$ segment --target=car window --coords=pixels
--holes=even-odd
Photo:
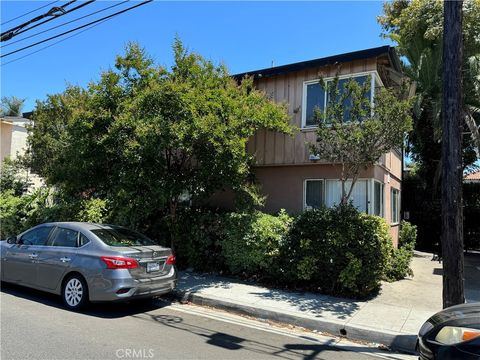
[[[31,230],[24,234],[21,238],[19,242],[20,244],[29,245],[45,245],[46,242],[53,227],[54,226],[42,226]]]
[[[52,246],[73,247],[77,247],[78,232],[74,230],[58,227],[57,228],[52,235],[48,245]]]
[[[103,241],[106,245],[113,246],[142,246],[155,245],[155,242],[143,235],[135,231],[126,228],[118,227],[110,227],[112,228],[94,229],[90,231],[93,233]]]
[[[78,246],[80,247],[90,242],[90,241],[86,236],[81,233],[80,232]]]

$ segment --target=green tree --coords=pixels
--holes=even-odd
[[[14,196],[20,196],[27,192],[28,188],[30,184],[26,175],[26,170],[19,161],[12,160],[7,157],[2,161],[0,168],[0,193],[11,191]]]
[[[21,99],[14,96],[10,96],[12,97],[2,97],[0,102],[1,106],[1,110],[0,114],[3,116],[22,116],[22,110],[24,105],[25,99]]]
[[[342,203],[347,203],[361,171],[375,164],[381,156],[393,149],[401,147],[406,133],[411,130],[411,101],[399,98],[399,94],[389,89],[382,89],[376,92],[373,107],[369,97],[370,89],[370,81],[365,81],[363,85],[358,83],[355,79],[349,79],[341,89],[337,76],[333,81],[325,82],[321,79],[321,85],[327,92],[327,107],[323,113],[317,108],[314,115],[318,126],[316,132],[318,141],[314,144],[310,144],[312,152],[319,155],[322,159],[341,166],[340,180],[342,185]],[[351,181],[349,188],[345,185]]]
[[[291,133],[286,106],[272,102],[265,93],[255,89],[252,80],[247,78],[237,84],[224,65],[218,65],[186,50],[180,41],[176,40],[173,47],[175,63],[170,70],[157,66],[138,44],[128,44],[124,57],[118,55],[114,69],[103,72],[99,81],[91,83],[86,89],[71,85],[61,94],[50,95],[46,101],[38,102],[34,114],[35,125],[29,138],[31,166],[49,182],[67,193],[86,198],[93,197],[107,200],[116,221],[138,228],[147,225],[167,212],[175,225],[177,209],[182,200],[201,201],[223,188],[230,188],[239,194],[250,194],[255,198],[250,175],[251,155],[246,152],[247,141],[258,129],[262,128]]]
[[[429,186],[438,190],[440,178],[441,139],[442,133],[441,107],[442,81],[441,77],[442,61],[443,17],[443,2],[439,0],[396,0],[384,3],[384,14],[377,18],[383,29],[383,36],[392,40],[398,44],[397,48],[401,56],[406,60],[403,65],[405,74],[416,82],[418,98],[415,105],[414,130],[409,137],[412,152],[415,158],[423,167],[424,179],[433,181]],[[463,7],[463,65],[462,69],[464,92],[464,109],[465,131],[470,132],[470,137],[465,137],[463,144],[463,165],[468,168],[480,155],[480,136],[479,132],[480,118],[480,0],[465,0]]]
[[[377,18],[383,29],[383,35],[398,44],[397,50],[404,60],[403,67],[404,73],[417,84],[417,99],[414,106],[413,129],[408,136],[408,151],[418,165],[418,170],[411,182],[414,187],[422,190],[415,199],[415,204],[410,209],[412,221],[418,225],[419,237],[418,243],[421,248],[432,250],[432,246],[441,237],[440,208],[440,191],[442,180],[441,171],[442,117],[441,107],[442,83],[443,2],[438,0],[395,0],[384,4],[383,15]],[[462,168],[470,168],[478,158],[480,150],[480,138],[478,130],[480,121],[480,0],[466,0],[463,4],[463,61],[462,65],[464,117],[462,130],[469,135],[462,138]]]

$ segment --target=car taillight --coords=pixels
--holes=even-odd
[[[101,260],[104,261],[107,266],[108,269],[133,269],[138,267],[139,265],[137,261],[137,260],[131,258],[123,257],[101,256]]]
[[[169,255],[166,261],[167,266],[168,265],[175,265],[175,262],[176,260],[174,255]]]

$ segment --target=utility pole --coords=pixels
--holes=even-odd
[[[443,63],[442,75],[443,83],[442,106],[443,125],[442,144],[442,244],[443,266],[443,304],[444,308],[465,302],[464,293],[464,269],[463,236],[462,189],[463,168],[461,147],[463,116],[462,70],[462,0],[448,0],[444,2]]]

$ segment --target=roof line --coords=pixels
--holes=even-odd
[[[346,53],[310,60],[257,70],[249,71],[232,75],[235,79],[239,80],[246,76],[252,76],[257,78],[262,77],[267,77],[301,70],[313,67],[317,67],[342,63],[376,57],[383,55],[387,55],[394,69],[401,72],[401,66],[400,61],[393,47],[388,45],[379,47],[372,48]]]

